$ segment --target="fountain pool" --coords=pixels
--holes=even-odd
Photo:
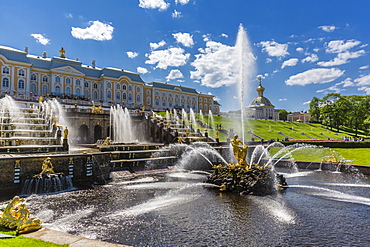
[[[27,198],[26,202],[34,216],[41,219],[44,227],[50,228],[90,238],[135,246],[363,246],[368,245],[370,239],[368,235],[370,224],[367,219],[370,206],[370,182],[368,177],[356,176],[349,174],[320,171],[307,171],[279,170],[287,179],[289,187],[285,192],[263,197],[250,195],[246,196],[230,193],[221,193],[218,189],[203,183],[206,178],[205,172],[172,169],[172,171],[154,174],[148,173],[131,177],[125,176],[125,172],[115,172],[113,181],[109,184],[88,189],[48,195],[33,195]]]

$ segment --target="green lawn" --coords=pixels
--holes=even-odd
[[[70,245],[60,245],[40,240],[31,238],[24,237],[20,235],[16,236],[16,233],[13,231],[7,231],[6,229],[0,228],[0,233],[15,236],[17,237],[14,238],[0,239],[0,246],[15,247],[27,246],[38,247],[53,247],[62,246],[66,247]]]

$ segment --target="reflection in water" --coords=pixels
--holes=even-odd
[[[296,246],[364,246],[369,244],[368,232],[369,224],[367,220],[370,203],[369,178],[326,172],[304,172],[291,174],[284,169],[284,174],[290,187],[280,194],[265,197],[251,196],[240,196],[236,194],[223,194],[203,183],[206,175],[180,171],[139,177],[135,179],[115,177],[114,181],[107,186],[97,186],[93,189],[46,195],[33,195],[27,198],[27,204],[34,216],[41,219],[45,227],[100,240],[136,246],[277,246],[281,245]]]

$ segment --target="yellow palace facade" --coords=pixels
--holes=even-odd
[[[201,110],[204,114],[211,110],[213,114],[220,114],[220,104],[213,100],[214,96],[198,92],[192,88],[160,82],[153,82],[147,83],[143,81],[139,74],[121,69],[109,67],[103,68],[97,68],[93,60],[91,65],[82,64],[80,61],[66,58],[64,49],[60,49],[60,57],[56,57],[48,58],[45,53],[40,56],[32,55],[28,53],[27,46],[24,51],[0,45],[0,96],[7,94],[14,96],[15,98],[28,99],[37,98],[41,96],[46,97],[52,97],[75,100],[78,102],[84,101],[96,104],[119,104],[130,109],[142,109],[143,105],[148,110],[162,111],[172,109],[185,109],[188,113],[191,109],[198,114]]]

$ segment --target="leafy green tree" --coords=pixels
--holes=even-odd
[[[327,125],[332,129],[332,128],[336,128],[339,133],[340,126],[345,122],[345,114],[348,110],[349,106],[349,103],[347,99],[339,94],[335,93],[331,93],[322,98],[321,103],[321,105],[320,116]]]
[[[369,115],[370,107],[370,97],[368,96],[364,96],[353,95],[346,97],[348,98],[349,106],[350,104],[349,110],[345,115],[347,119],[348,124],[348,128],[349,126],[355,130],[355,134],[357,137],[358,133],[358,130],[362,129],[367,131],[366,121],[370,114]]]
[[[320,99],[316,98],[318,97],[313,97],[311,101],[310,102],[310,106],[309,113],[311,116],[311,120],[320,121],[320,110],[321,112],[320,105]]]
[[[290,113],[288,112],[284,109],[278,109],[279,113],[279,119],[285,121],[287,120],[287,115]]]

